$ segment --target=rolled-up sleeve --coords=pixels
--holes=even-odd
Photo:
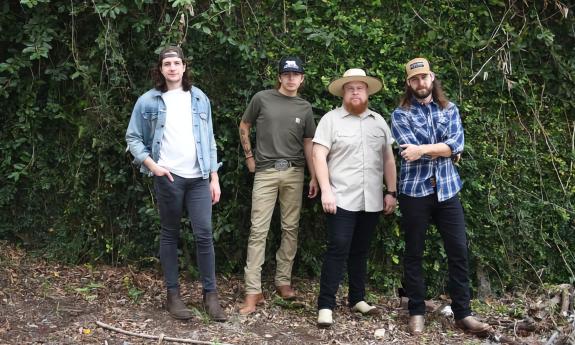
[[[458,154],[462,152],[464,148],[464,132],[459,113],[457,106],[453,105],[451,109],[449,109],[449,123],[447,139],[443,142],[449,146],[451,150],[454,155]]]

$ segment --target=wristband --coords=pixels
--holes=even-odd
[[[384,194],[389,195],[390,195],[395,198],[397,199],[397,192],[395,191],[385,191]]]

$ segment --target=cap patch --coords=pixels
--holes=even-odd
[[[296,61],[292,60],[286,60],[284,65],[283,69],[292,68],[297,69],[301,68],[297,65]]]
[[[424,63],[422,62],[416,62],[410,65],[410,69],[413,69],[420,68],[424,67]]]

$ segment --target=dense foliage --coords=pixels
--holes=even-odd
[[[371,98],[371,107],[388,119],[403,90],[403,63],[418,54],[428,57],[452,100],[459,105],[466,131],[466,151],[459,169],[465,182],[462,198],[467,218],[474,284],[489,282],[497,291],[528,283],[573,281],[575,274],[575,174],[575,22],[572,9],[556,0],[532,1],[432,1],[366,0],[362,1],[210,0],[82,0],[7,0],[0,5],[0,96],[3,124],[0,130],[0,218],[0,236],[40,249],[52,258],[73,263],[98,260],[114,264],[149,261],[156,255],[159,227],[149,178],[141,177],[125,150],[124,134],[135,99],[151,86],[149,71],[156,61],[158,49],[166,43],[181,44],[188,55],[194,81],[212,100],[219,154],[224,164],[219,174],[224,197],[214,210],[214,231],[219,272],[242,272],[248,235],[252,176],[247,173],[238,141],[237,124],[252,94],[275,83],[276,61],[284,54],[299,54],[307,61],[306,85],[301,94],[313,104],[317,119],[341,101],[326,92],[327,83],[349,67],[361,67],[386,81],[383,91]],[[369,273],[380,288],[392,289],[400,285],[402,241],[396,216],[382,218],[373,246]],[[296,270],[298,275],[318,275],[324,244],[324,221],[319,201],[305,200]],[[430,230],[426,269],[433,292],[444,290],[446,261],[438,232]],[[267,246],[275,250],[279,241],[279,222],[275,218]],[[267,270],[273,269],[273,251],[268,251]]]

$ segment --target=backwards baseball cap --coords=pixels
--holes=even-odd
[[[424,58],[419,57],[411,60],[405,65],[406,72],[407,76],[406,75],[406,80],[408,80],[412,77],[418,74],[426,74],[431,73],[430,66],[428,60]]]
[[[299,57],[293,56],[289,56],[291,57],[284,57],[279,61],[278,68],[278,74],[284,73],[287,72],[291,72],[304,73],[304,70],[303,63]]]
[[[185,58],[183,52],[181,48],[176,46],[168,46],[163,49],[162,50],[159,55],[159,60],[160,64],[165,58],[177,57],[183,60],[184,62]]]

